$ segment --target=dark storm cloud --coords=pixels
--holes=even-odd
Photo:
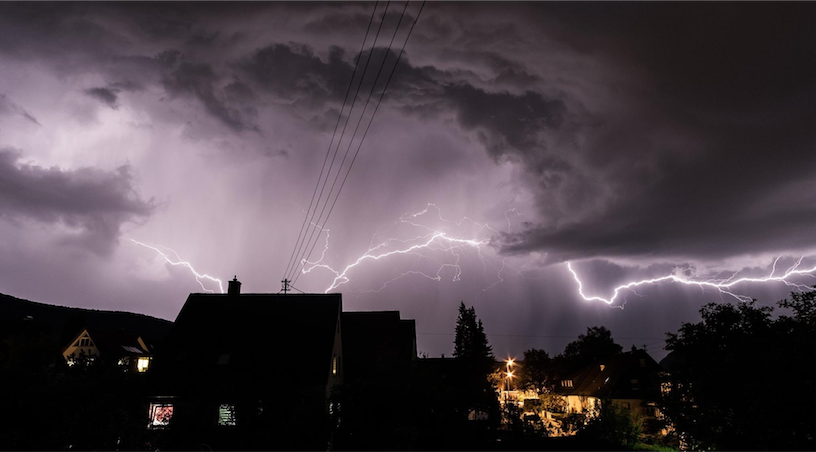
[[[111,108],[116,109],[118,108],[117,101],[118,97],[117,94],[118,90],[107,88],[100,87],[96,87],[85,90],[85,94],[102,102]]]
[[[32,115],[21,106],[12,101],[4,94],[0,94],[0,114],[16,114],[37,125],[41,126],[40,122]]]
[[[556,128],[562,123],[565,106],[558,100],[548,99],[537,93],[529,91],[517,96],[506,92],[491,93],[466,85],[443,85],[444,98],[456,111],[459,124],[469,130],[478,129],[487,133],[481,136],[484,144],[491,156],[498,158],[507,152],[536,153],[544,152],[541,141],[536,137],[547,130]]]
[[[85,94],[105,104],[113,109],[118,109],[118,96],[121,91],[140,91],[145,88],[142,84],[128,80],[124,81],[111,83],[106,87],[95,87],[84,90]]]
[[[283,101],[292,102],[300,101],[312,106],[320,106],[329,101],[341,101],[351,78],[353,66],[344,59],[344,51],[338,47],[332,47],[329,51],[328,62],[323,62],[309,46],[295,43],[275,44],[258,50],[243,62],[239,66],[252,80],[265,90],[273,93]]]
[[[125,164],[112,173],[92,168],[82,168],[75,170],[62,170],[58,168],[45,168],[20,162],[23,154],[19,151],[6,148],[0,150],[0,217],[13,221],[26,218],[48,224],[61,223],[81,231],[76,235],[68,236],[64,241],[78,244],[98,254],[109,254],[118,239],[123,222],[143,220],[150,216],[156,207],[153,200],[144,200],[135,192],[129,166]]]
[[[235,131],[255,130],[259,129],[248,119],[256,113],[252,108],[247,107],[241,108],[230,105],[224,97],[224,93],[217,85],[219,80],[210,64],[204,63],[197,63],[186,61],[176,62],[178,54],[163,54],[160,58],[164,60],[174,68],[165,77],[162,82],[166,92],[172,96],[191,96],[199,100],[210,114]],[[249,97],[244,86],[243,96]],[[232,88],[234,92],[236,88],[233,83]]]
[[[429,3],[396,70],[384,102],[393,109],[436,127],[452,127],[484,149],[497,162],[510,161],[520,169],[517,181],[532,193],[540,218],[522,233],[499,237],[496,244],[506,253],[546,252],[550,260],[598,256],[674,256],[725,257],[739,252],[812,247],[813,211],[813,154],[816,147],[816,64],[810,44],[816,41],[816,4],[678,4],[494,3]],[[331,128],[351,78],[359,43],[369,19],[371,4],[240,4],[148,4],[88,6],[84,4],[0,4],[0,52],[19,58],[48,57],[60,68],[91,60],[108,81],[131,78],[139,86],[161,85],[171,99],[187,99],[233,132],[260,131],[259,109],[281,105],[319,129]],[[298,17],[298,33],[254,39],[229,28],[237,22],[265,14]],[[125,87],[112,84],[91,88],[85,93],[115,108]],[[386,51],[379,46],[374,52],[364,92]],[[571,69],[584,66],[594,68],[593,78]],[[397,52],[390,50],[387,61],[394,62]]]
[[[638,111],[617,118],[597,111],[598,126],[583,132],[584,144],[571,149],[583,157],[584,169],[612,195],[589,217],[547,222],[518,234],[502,237],[501,246],[506,253],[525,253],[532,250],[546,251],[551,261],[587,257],[616,257],[620,256],[720,258],[750,252],[792,252],[814,248],[816,224],[816,175],[813,167],[816,144],[816,60],[806,56],[816,38],[815,5],[726,5],[600,5],[596,8],[578,4],[548,6],[554,36],[582,52],[601,53],[647,75],[649,85],[628,88],[621,100],[628,104],[640,103]],[[552,194],[535,185],[539,201]]]

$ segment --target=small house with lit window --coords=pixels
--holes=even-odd
[[[571,414],[593,412],[601,402],[611,403],[621,410],[647,417],[654,417],[656,413],[656,402],[660,396],[660,385],[659,374],[662,368],[644,349],[634,349],[629,352],[621,353],[606,360],[595,363],[570,376],[562,379],[555,392],[564,397],[567,413]]]
[[[341,294],[241,294],[238,280],[230,280],[228,294],[190,294],[174,324],[151,372],[153,394],[149,399],[149,427],[159,432],[169,448],[198,449],[203,444],[212,449],[325,449],[329,441],[329,398],[334,387],[343,382],[343,351],[340,327],[342,305]]]
[[[63,348],[62,353],[64,359],[69,366],[89,364],[101,359],[108,365],[117,365],[124,371],[144,373],[148,370],[153,357],[153,350],[139,335],[122,331],[117,331],[87,327],[81,329],[79,333]]]

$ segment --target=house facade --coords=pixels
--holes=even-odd
[[[593,414],[598,408],[600,403],[611,403],[621,410],[643,417],[654,417],[656,413],[656,404],[660,396],[660,378],[661,366],[643,349],[633,349],[632,351],[619,354],[589,366],[562,380],[555,392],[561,395],[564,400],[567,414]]]
[[[325,449],[328,443],[329,401],[333,388],[343,382],[343,350],[340,323],[342,304],[340,294],[240,294],[240,283],[233,280],[228,294],[191,294],[179,314],[151,373],[153,383],[149,400],[150,428],[161,431],[170,447],[199,448],[205,445],[212,449]]]
[[[153,359],[153,351],[139,335],[126,332],[87,327],[81,329],[79,333],[62,349],[62,355],[69,367],[78,364],[89,364],[101,359],[110,364],[114,363],[125,371],[143,373],[147,371]]]

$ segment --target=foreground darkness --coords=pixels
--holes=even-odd
[[[385,354],[399,345],[368,342],[364,337],[398,338],[386,330],[402,325],[398,314],[385,330],[370,319],[387,326],[390,313],[343,313],[344,328],[361,332],[347,337],[346,381],[332,390],[329,412],[318,404],[316,411],[308,411],[308,355],[298,356],[276,350],[261,351],[237,336],[239,330],[252,331],[253,320],[245,319],[211,342],[196,340],[194,350],[226,350],[231,339],[245,347],[245,354],[220,355],[219,361],[240,360],[243,355],[258,358],[246,369],[263,380],[237,388],[237,426],[223,427],[211,422],[195,426],[180,416],[183,403],[206,411],[208,397],[239,380],[222,369],[215,374],[173,351],[181,335],[190,339],[191,327],[206,331],[200,322],[168,333],[166,321],[126,313],[74,310],[28,302],[5,296],[0,300],[0,359],[5,397],[0,448],[7,450],[60,450],[253,449],[364,450],[635,450],[682,447],[721,450],[812,450],[814,446],[814,367],[812,357],[816,347],[816,292],[796,293],[779,303],[779,312],[752,303],[707,305],[701,311],[701,321],[685,324],[678,332],[668,334],[666,344],[671,353],[652,374],[640,378],[644,398],[654,401],[666,417],[646,419],[616,410],[609,399],[596,418],[571,417],[579,428],[574,436],[551,438],[538,422],[510,405],[500,407],[498,392],[504,383],[501,372],[494,378],[494,369],[506,365],[493,359],[486,341],[480,345],[478,317],[462,303],[457,324],[456,358],[416,358],[405,361]],[[559,383],[589,363],[612,365],[621,351],[609,330],[594,326],[560,353],[529,349],[520,365],[517,385],[541,388],[543,402],[559,392]],[[127,371],[105,358],[69,366],[59,352],[81,326],[100,322],[121,330],[135,328],[154,332],[155,359],[146,373]],[[186,391],[197,396],[177,401],[175,418],[164,428],[149,428],[148,403],[158,395],[182,394]],[[768,388],[778,384],[781,375],[795,396],[796,404]],[[197,307],[237,297],[196,295]],[[282,337],[276,340],[287,349],[298,346]],[[487,414],[483,420],[470,420],[473,410]],[[282,302],[263,303],[278,311]],[[353,359],[353,349],[369,350]],[[202,317],[187,312],[184,321]]]

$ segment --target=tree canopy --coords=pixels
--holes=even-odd
[[[622,352],[622,347],[613,340],[610,330],[603,326],[587,327],[587,333],[579,335],[578,339],[568,344],[562,356],[570,370],[576,370],[611,357]]]
[[[481,321],[477,318],[474,307],[467,308],[463,302],[460,302],[459,313],[456,324],[453,356],[459,359],[479,361],[494,360],[492,348],[489,344]]]
[[[678,431],[683,433],[690,446],[696,449],[816,449],[814,434],[816,397],[814,391],[814,357],[816,353],[816,329],[814,319],[816,311],[816,291],[792,294],[791,299],[779,301],[779,306],[793,311],[793,316],[772,317],[773,307],[758,307],[755,302],[732,304],[708,304],[701,309],[702,321],[698,323],[685,323],[676,334],[668,333],[666,349],[671,351],[668,384],[670,390],[665,398],[665,412]]]
[[[550,392],[553,381],[553,365],[552,360],[547,352],[541,349],[529,349],[524,352],[523,365],[520,371],[520,383],[523,388],[535,391],[539,393]]]

